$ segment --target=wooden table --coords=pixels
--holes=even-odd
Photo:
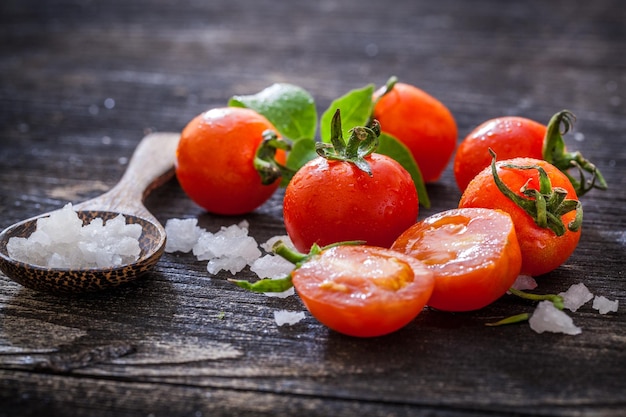
[[[609,192],[594,191],[584,197],[584,235],[574,255],[560,268],[538,280],[541,293],[558,292],[583,281],[592,292],[620,301],[619,312],[602,316],[588,304],[571,316],[583,330],[581,335],[536,334],[526,324],[491,329],[485,323],[516,312],[532,311],[533,305],[507,296],[479,312],[453,314],[427,310],[406,328],[384,338],[356,339],[333,333],[309,316],[294,326],[276,326],[274,310],[305,310],[296,295],[282,300],[248,293],[227,282],[228,272],[211,276],[191,254],[166,254],[154,271],[141,280],[110,292],[64,298],[28,290],[0,275],[0,416],[288,416],[479,416],[626,416],[626,292],[624,258],[626,239],[626,7],[619,0],[502,2],[498,1],[279,1],[53,0],[2,0],[0,14],[0,229],[27,217],[100,194],[118,181],[137,142],[149,131],[180,131],[197,113],[226,104],[231,95],[255,93],[277,81],[300,85],[313,95],[321,113],[335,97],[370,83],[383,84],[392,74],[433,94],[450,108],[458,122],[460,139],[481,122],[500,115],[522,115],[545,123],[553,113],[567,107],[578,117],[574,132],[565,139],[598,165],[609,183]],[[209,215],[191,202],[174,179],[148,197],[147,207],[163,222],[171,218],[196,218],[209,231],[247,219],[258,243],[283,232],[280,192],[256,212],[232,218]],[[460,196],[449,166],[440,182],[428,186],[433,206],[420,211],[420,217],[455,206]]]

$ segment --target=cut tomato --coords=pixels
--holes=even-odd
[[[434,283],[433,274],[426,266],[413,257],[384,248],[361,245],[343,245],[329,248],[311,257],[292,273],[293,285],[307,308],[314,317],[333,330],[348,335],[362,337],[380,336],[398,330],[414,319],[424,308],[432,292]]]
[[[439,310],[452,311],[467,311],[479,309],[488,305],[505,294],[520,273],[521,263],[521,254],[513,222],[508,214],[502,211],[478,208],[449,210],[431,216],[417,223],[402,234],[392,245],[392,249],[412,256],[424,263],[434,274],[435,286],[428,305]]]

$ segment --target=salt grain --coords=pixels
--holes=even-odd
[[[187,253],[191,251],[198,241],[204,230],[197,225],[198,220],[194,218],[188,219],[170,219],[166,222],[165,229],[167,236],[165,251],[169,253],[178,252]]]
[[[541,301],[536,308],[529,320],[529,322],[531,329],[538,333],[548,332],[561,333],[572,335],[580,334],[582,330],[574,324],[572,319],[565,313],[554,306],[552,302],[548,301]]]
[[[533,277],[528,275],[519,275],[514,283],[513,282],[512,288],[522,291],[525,290],[531,290],[536,288],[537,287],[537,283]]]
[[[570,286],[566,292],[562,292],[559,294],[563,299],[564,304],[564,308],[571,310],[573,312],[577,311],[580,307],[592,299],[593,295],[583,283],[573,284],[575,285]]]
[[[138,240],[143,230],[139,224],[126,224],[126,218],[121,214],[105,223],[102,218],[96,218],[85,226],[70,204],[66,204],[62,209],[54,211],[48,216],[37,220],[36,229],[28,238],[16,237],[10,238],[7,244],[7,251],[12,258],[20,261],[45,267],[78,269],[115,267],[125,265],[137,260],[141,252]]]
[[[292,325],[297,323],[305,318],[304,312],[296,312],[284,310],[274,311],[274,318],[277,325],[280,326],[287,324]]]
[[[598,310],[600,314],[606,314],[610,312],[617,312],[619,303],[619,300],[612,301],[603,296],[596,296],[593,301],[592,307],[597,310]]]

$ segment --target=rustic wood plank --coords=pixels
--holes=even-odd
[[[338,95],[371,82],[381,85],[393,74],[434,94],[450,107],[458,122],[460,138],[485,119],[505,114],[517,114],[545,121],[556,111],[567,107],[579,117],[569,142],[599,166],[610,184],[609,193],[593,192],[585,197],[584,236],[575,254],[560,268],[539,280],[542,291],[557,292],[582,281],[595,293],[626,303],[624,271],[626,180],[625,120],[626,11],[617,0],[603,0],[573,5],[568,1],[507,3],[493,1],[381,2],[359,0],[310,2],[162,0],[90,2],[74,0],[6,0],[0,10],[0,227],[45,211],[98,195],[118,181],[137,142],[149,131],[177,131],[203,109],[224,105],[231,95],[253,93],[279,80],[301,85],[315,96],[320,112]],[[572,316],[584,332],[578,336],[533,333],[526,325],[490,329],[483,324],[514,312],[531,311],[532,305],[507,297],[476,313],[450,314],[427,310],[405,329],[384,338],[362,340],[336,335],[310,317],[293,326],[277,327],[272,318],[275,309],[305,310],[297,297],[279,299],[246,293],[226,282],[229,272],[210,276],[192,255],[166,254],[155,271],[136,283],[105,293],[65,298],[30,291],[0,275],[0,416],[62,415],[66,416],[385,415],[479,416],[484,415],[621,416],[626,408],[626,342],[624,310],[603,317],[588,305]],[[283,233],[281,192],[254,214],[232,217],[209,216],[187,199],[174,179],[149,197],[147,207],[163,222],[172,217],[198,217],[202,226],[212,230],[246,219],[251,233],[259,242]],[[420,217],[455,206],[460,196],[449,168],[439,183],[428,186],[434,207],[420,211]]]

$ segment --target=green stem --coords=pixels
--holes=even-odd
[[[594,164],[587,160],[579,152],[567,153],[563,135],[571,130],[576,119],[574,115],[568,110],[563,110],[553,115],[548,124],[543,144],[542,156],[544,160],[554,165],[566,175],[574,187],[579,198],[593,188],[604,190],[608,188],[607,184],[603,176]],[[578,179],[568,172],[574,167],[578,172]],[[585,179],[585,172],[590,173],[592,178]]]
[[[566,226],[572,232],[578,231],[582,224],[582,204],[577,200],[565,199],[567,191],[559,187],[553,188],[549,177],[542,167],[535,165],[524,166],[511,164],[504,164],[501,168],[524,170],[537,169],[539,176],[539,190],[528,188],[528,181],[520,190],[523,195],[519,195],[511,190],[501,179],[498,174],[496,164],[496,155],[493,149],[488,149],[492,157],[491,166],[492,175],[498,189],[531,217],[539,227],[551,229],[558,237],[566,233],[566,228],[561,217],[565,214],[572,211],[576,212],[575,219]]]
[[[510,288],[509,292],[514,295],[523,299],[537,302],[544,301],[551,301],[555,307],[560,310],[563,310],[564,306],[564,301],[562,296],[551,294],[546,294],[544,295],[528,293],[514,288]],[[487,326],[496,326],[519,323],[528,321],[531,315],[530,313],[523,313],[511,316],[510,316],[496,322],[486,323]]]
[[[291,146],[287,141],[279,139],[274,131],[270,130],[266,130],[263,134],[263,140],[257,149],[253,163],[255,168],[261,177],[262,184],[267,185],[272,184],[281,177],[287,180],[291,179],[296,171],[281,164],[275,158],[277,150],[291,151]]]

